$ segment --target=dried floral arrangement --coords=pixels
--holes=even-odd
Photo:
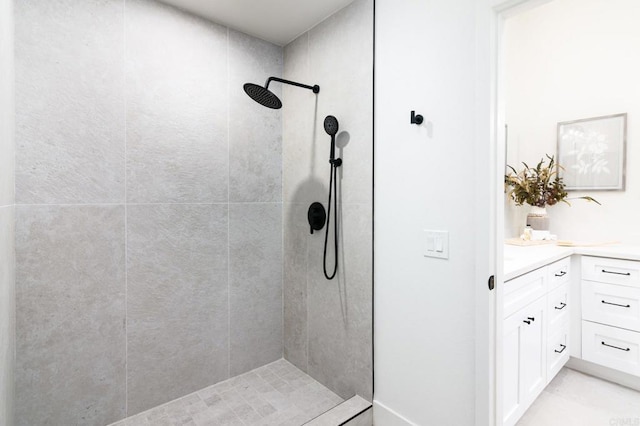
[[[506,165],[513,172],[505,175],[505,185],[507,188],[509,197],[519,206],[525,204],[541,208],[554,205],[560,202],[564,202],[570,205],[568,201],[568,194],[565,189],[565,185],[559,173],[561,166],[555,162],[554,156],[545,155],[549,162],[548,166],[544,158],[534,167],[529,166],[523,162],[524,168],[518,172],[513,166]],[[597,200],[588,196],[575,197],[600,204]]]

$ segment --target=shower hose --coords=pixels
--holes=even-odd
[[[326,229],[324,245],[323,264],[324,274],[327,280],[332,280],[336,275],[338,267],[338,222],[337,193],[337,174],[338,164],[332,160],[331,162],[328,205]],[[333,271],[330,275],[327,271],[327,248],[329,236],[332,205],[333,200],[334,220],[334,259],[335,259]]]

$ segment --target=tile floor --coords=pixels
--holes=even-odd
[[[517,424],[517,426],[640,426],[640,392],[605,381],[564,367],[542,393]]]
[[[344,401],[344,400],[285,360],[281,359],[275,362],[209,387],[163,405],[115,423],[110,426],[163,426],[167,425],[204,426],[264,426],[277,425],[300,426]]]

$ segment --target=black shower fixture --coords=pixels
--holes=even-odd
[[[339,129],[339,125],[336,117],[330,115],[325,118],[324,124],[324,128],[326,133],[331,136],[331,142],[330,159],[329,161],[331,165],[335,165],[337,167],[341,166],[342,162],[341,158],[335,159],[335,138],[337,133]]]
[[[283,79],[275,77],[269,77],[266,82],[264,87],[251,83],[244,84],[244,90],[247,94],[250,97],[255,101],[264,106],[273,109],[279,109],[282,107],[282,103],[276,95],[268,89],[270,83],[274,81],[299,87],[311,90],[315,93],[319,93],[320,89],[318,85],[311,86]]]
[[[324,119],[324,128],[327,134],[331,136],[331,146],[329,163],[331,167],[330,172],[328,207],[326,221],[326,229],[323,256],[323,268],[326,279],[331,280],[336,276],[338,265],[338,229],[337,180],[337,168],[342,165],[342,159],[335,157],[335,138],[339,128],[338,120],[334,116],[330,115]],[[334,214],[334,266],[333,271],[330,275],[327,271],[326,259],[327,261],[327,252],[332,204],[333,204]]]
[[[327,217],[326,212],[323,205],[319,202],[315,202],[310,205],[308,212],[308,220],[310,227],[310,233],[312,234],[316,231],[321,230],[324,226],[326,222]]]

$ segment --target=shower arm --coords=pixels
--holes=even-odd
[[[299,83],[292,81],[279,78],[275,77],[269,77],[266,82],[265,87],[267,90],[269,86],[269,84],[273,81],[274,81],[299,87],[304,88],[311,90],[315,93],[319,93],[320,89],[321,88],[317,85],[311,86]]]

